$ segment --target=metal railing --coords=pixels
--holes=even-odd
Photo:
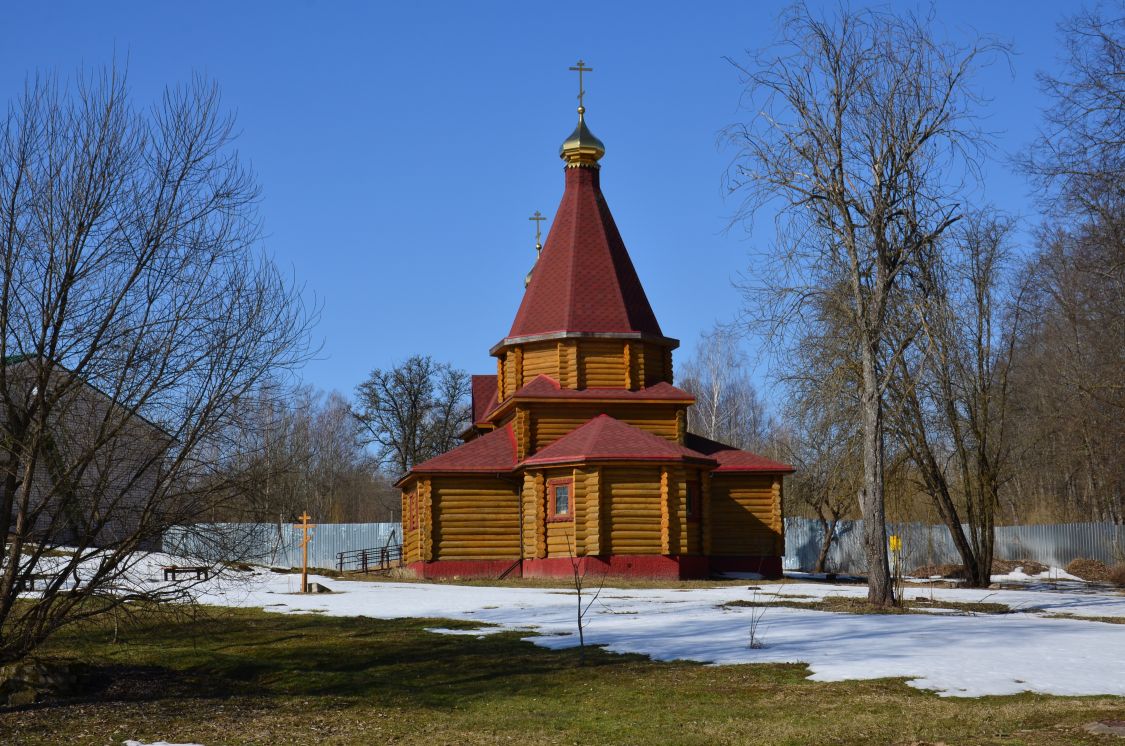
[[[337,553],[337,570],[341,572],[349,571],[363,573],[385,571],[402,565],[403,555],[403,548],[401,544],[397,544],[381,547],[343,551]]]

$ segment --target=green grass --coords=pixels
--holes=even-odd
[[[62,632],[43,652],[44,656],[81,661],[86,670],[87,690],[81,699],[0,713],[0,742],[7,744],[119,744],[127,738],[207,744],[423,744],[563,743],[600,744],[904,744],[941,741],[950,744],[1061,744],[1106,743],[1082,730],[1083,723],[1125,717],[1125,700],[1118,698],[1060,698],[1035,695],[973,699],[941,698],[891,679],[832,683],[810,682],[805,665],[706,666],[683,662],[663,663],[591,650],[583,667],[575,650],[549,651],[522,641],[516,632],[477,637],[428,634],[425,626],[474,627],[446,620],[395,620],[271,614],[257,610],[208,610],[199,618],[153,614],[137,616],[121,628],[115,644],[109,622]]]

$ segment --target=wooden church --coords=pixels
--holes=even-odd
[[[780,575],[783,549],[782,480],[792,467],[686,432],[687,411],[694,397],[673,385],[673,352],[679,341],[663,335],[600,188],[600,162],[605,147],[587,128],[580,96],[578,125],[559,150],[566,167],[563,197],[509,333],[489,351],[497,361],[496,375],[472,376],[472,426],[463,434],[465,444],[416,466],[401,481],[405,565],[419,577],[569,576],[576,561],[587,573],[697,579],[721,572],[744,571]]]

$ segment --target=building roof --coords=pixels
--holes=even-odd
[[[705,455],[606,415],[602,414],[594,418],[522,462],[523,466],[535,466],[593,460],[613,460],[632,461],[636,460],[671,461],[691,460],[714,464],[714,460]]]
[[[762,472],[791,473],[797,470],[790,465],[769,459],[749,451],[742,450],[689,432],[684,439],[686,446],[717,461],[720,465],[714,472]]]
[[[483,473],[510,472],[519,467],[531,467],[585,461],[691,461],[714,466],[713,473],[791,473],[796,470],[792,466],[689,433],[683,446],[602,413],[522,462],[517,462],[515,437],[511,423],[472,440],[454,449],[415,466],[410,473],[398,481],[401,485],[410,474],[431,473]]]
[[[498,382],[497,375],[472,375],[471,380],[472,423],[477,423],[483,421],[488,413],[498,404]]]
[[[562,333],[629,333],[662,337],[661,330],[601,191],[598,168],[568,168],[565,172],[565,190],[546,242],[536,265],[507,339]]]
[[[503,472],[512,471],[516,466],[516,444],[511,424],[509,424],[469,441],[464,444],[415,466],[408,475],[418,473],[468,472]]]
[[[652,386],[636,390],[617,388],[589,388],[578,390],[564,388],[554,379],[541,373],[514,393],[513,398],[533,399],[538,398],[567,399],[605,399],[651,401],[655,400],[679,402],[693,402],[695,399],[693,395],[666,382],[660,382]]]

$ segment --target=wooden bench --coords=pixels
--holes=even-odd
[[[209,576],[209,568],[205,566],[183,566],[171,565],[162,567],[164,581],[172,580],[174,582],[179,574],[195,574],[197,580],[207,580]]]

